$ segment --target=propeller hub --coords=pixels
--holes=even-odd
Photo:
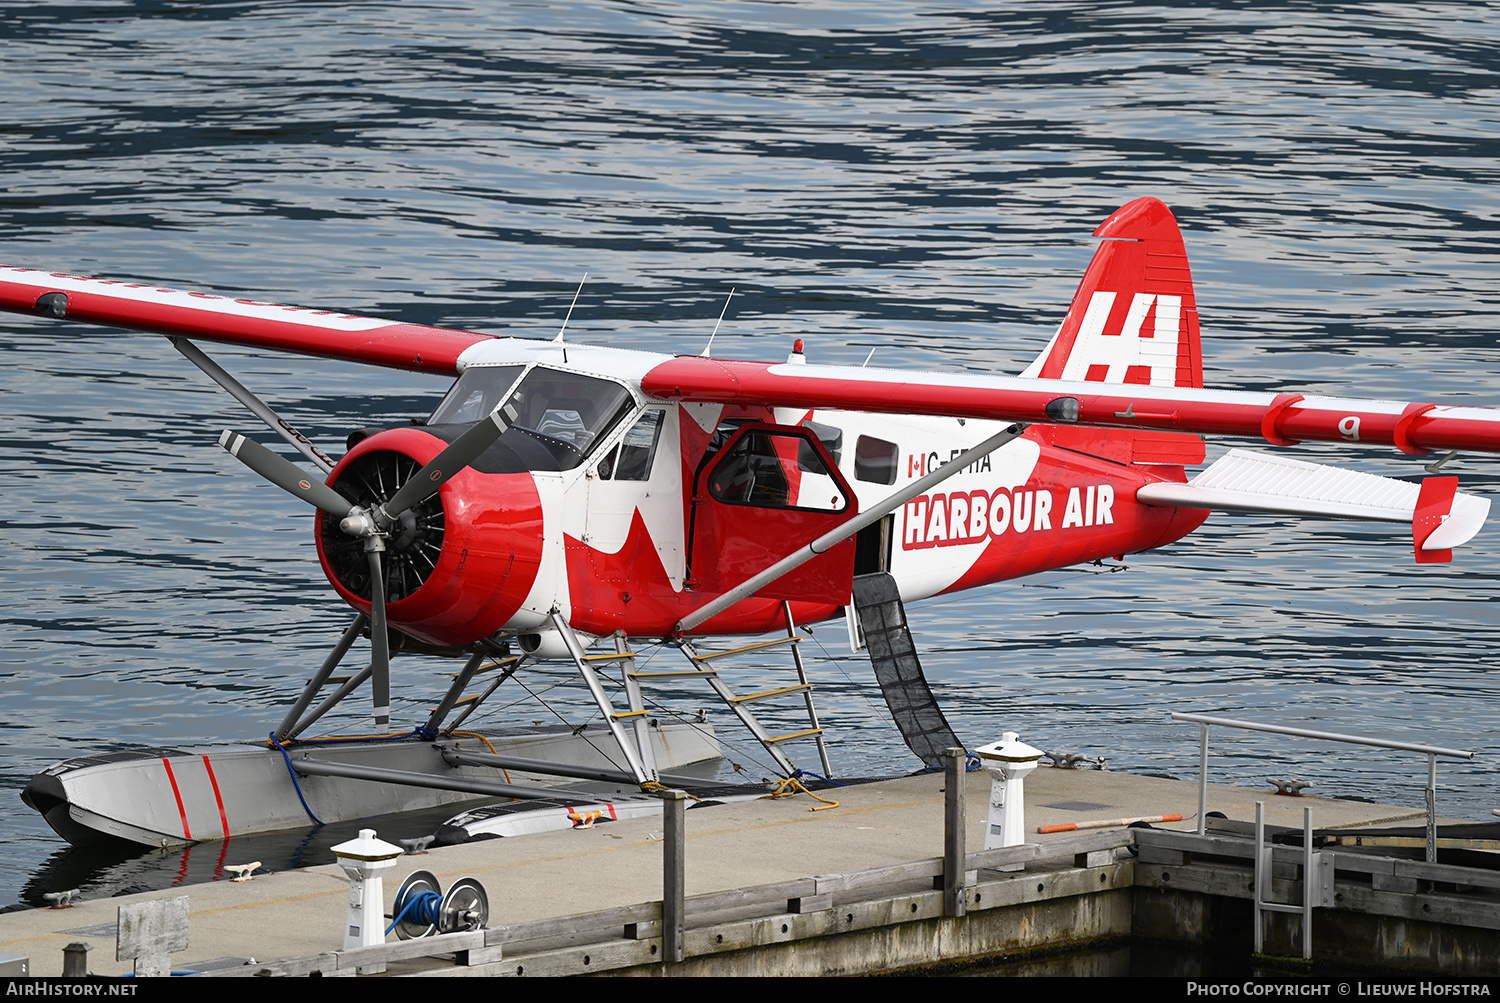
[[[434,572],[443,542],[445,519],[440,496],[435,494],[408,508],[392,520],[381,507],[420,470],[421,464],[406,453],[377,448],[354,457],[348,464],[341,464],[332,486],[356,504],[343,519],[324,514],[321,527],[322,547],[332,575],[347,591],[364,600],[372,599],[371,566],[365,555],[372,551],[384,551],[385,559],[381,564],[387,602],[397,602],[416,592]]]
[[[358,509],[340,521],[339,528],[343,533],[356,538],[373,536],[379,531],[374,519],[366,509]]]

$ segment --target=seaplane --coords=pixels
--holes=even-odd
[[[548,339],[497,336],[35,269],[0,267],[0,307],[16,314],[160,334],[302,455],[299,463],[239,432],[224,430],[218,443],[249,470],[314,508],[318,561],[354,618],[264,743],[132,750],[78,756],[39,773],[21,795],[66,839],[168,846],[484,797],[568,803],[570,781],[642,790],[695,783],[690,769],[720,755],[711,729],[654,715],[646,694],[666,677],[706,684],[752,732],[785,778],[803,775],[790,751],[806,741],[831,773],[799,641],[809,625],[844,619],[854,647],[866,649],[894,717],[915,755],[930,766],[957,741],[923,676],[903,608],[910,601],[1159,548],[1189,535],[1217,510],[1392,522],[1409,529],[1416,562],[1445,562],[1482,527],[1491,505],[1439,469],[1456,451],[1500,453],[1500,409],[1204,388],[1198,308],[1182,235],[1169,208],[1144,197],[1114,212],[1094,233],[1101,242],[1054,337],[1020,375],[899,371],[809,363],[798,338],[784,362],[657,354]],[[220,343],[442,375],[457,379],[425,421],[353,431],[338,458],[315,445],[204,353],[199,343]],[[487,735],[462,730],[474,708],[533,660],[571,661],[599,711],[598,724]],[[464,661],[426,721],[391,724],[392,650],[437,653]],[[1300,442],[1340,443],[1437,457],[1421,478],[1401,481],[1286,456]],[[375,736],[341,744],[308,740],[306,729],[368,682]],[[790,654],[786,686],[737,694],[726,656],[777,648]],[[773,735],[753,708],[772,698],[800,702],[808,727]],[[637,654],[644,642],[681,651],[672,668],[643,667]],[[1206,467],[1205,436],[1240,437],[1263,448],[1233,448]],[[347,677],[334,676],[351,648],[368,636],[368,663]],[[714,637],[770,636],[726,651],[706,647]]]

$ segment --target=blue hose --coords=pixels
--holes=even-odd
[[[384,931],[388,936],[410,913],[414,922],[430,927],[438,926],[442,897],[434,891],[423,890],[413,892],[401,903],[397,903],[397,913],[389,927]]]

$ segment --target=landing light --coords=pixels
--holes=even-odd
[[[1047,403],[1045,410],[1046,417],[1053,421],[1072,423],[1078,420],[1080,413],[1079,401],[1073,397],[1058,397]]]

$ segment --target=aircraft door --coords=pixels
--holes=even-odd
[[[724,446],[701,465],[696,477],[692,502],[689,563],[689,588],[721,594],[821,536],[858,512],[857,499],[818,437],[807,428],[751,422],[740,426]],[[766,598],[847,604],[851,592],[855,547],[852,536],[755,593]]]

